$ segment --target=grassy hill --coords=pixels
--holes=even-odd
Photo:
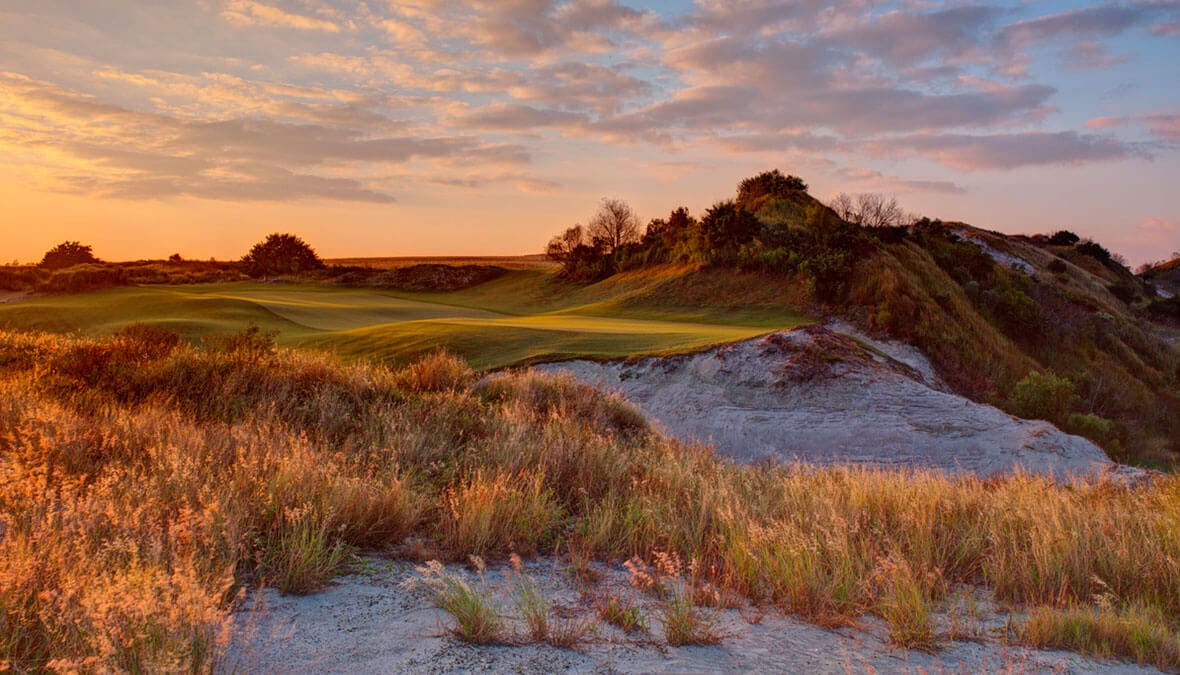
[[[409,293],[308,283],[274,284],[247,282],[190,285],[122,287],[89,293],[35,297],[0,305],[0,327],[93,335],[109,334],[136,322],[166,327],[190,340],[239,331],[251,324],[275,333],[283,346],[316,348],[349,357],[401,363],[441,347],[462,356],[479,369],[575,356],[619,358],[635,355],[682,352],[759,335],[772,329],[797,325],[806,320],[780,306],[747,309],[739,315],[727,315],[707,307],[678,305],[672,297],[665,303],[648,291],[659,283],[658,275],[616,280],[602,287],[590,289],[559,282],[546,270],[513,270],[492,281],[467,290],[444,293]],[[627,304],[628,297],[644,295],[644,302]]]

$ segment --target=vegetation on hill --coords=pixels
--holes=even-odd
[[[66,670],[213,671],[244,588],[261,582],[294,594],[315,591],[344,569],[357,548],[378,548],[427,560],[559,551],[572,559],[637,557],[639,566],[675,555],[694,571],[687,603],[736,596],[826,625],[846,624],[867,613],[883,616],[896,644],[935,648],[954,627],[940,624],[933,615],[963,583],[989,587],[1000,601],[1030,608],[1028,622],[1012,622],[1008,639],[1125,657],[1163,668],[1180,669],[1180,477],[1165,476],[1138,487],[1103,484],[1066,487],[1026,475],[992,480],[851,468],[817,470],[799,466],[738,466],[660,436],[624,401],[565,379],[518,372],[481,381],[463,362],[438,354],[400,370],[336,362],[327,356],[278,350],[264,331],[249,331],[190,346],[159,328],[133,327],[102,341],[25,333],[0,333],[0,664],[15,671]]]
[[[866,330],[888,335],[920,347],[956,392],[1017,414],[1035,414],[1098,443],[1117,459],[1172,464],[1180,460],[1180,354],[1148,321],[1172,309],[1105,247],[1066,231],[1029,237],[1009,237],[963,224],[905,217],[898,204],[880,197],[838,198],[835,211],[807,195],[805,182],[775,170],[741,181],[735,199],[718,202],[698,220],[682,207],[650,223],[639,241],[609,250],[591,241],[566,250],[561,275],[570,281],[609,283],[612,273],[654,273],[671,263],[696,265],[686,276],[746,275],[751,288],[765,277],[777,277],[784,307],[804,315],[845,317]],[[1031,398],[1055,398],[1052,405]]]

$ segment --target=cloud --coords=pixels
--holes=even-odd
[[[1156,6],[1147,3],[1135,5],[1109,4],[1082,8],[1022,21],[1007,25],[1000,32],[1000,40],[1007,44],[1026,45],[1039,43],[1063,36],[1083,37],[1116,35],[1135,25],[1146,21],[1159,10]]]
[[[927,134],[872,142],[872,148],[887,154],[914,152],[960,171],[1005,170],[1029,166],[1074,165],[1095,161],[1110,161],[1149,157],[1143,148],[1119,140],[1114,137],[1073,132],[1032,132],[984,135],[958,134]]]
[[[1162,141],[1180,143],[1180,114],[1168,113],[1158,113],[1135,116],[1113,117],[1101,117],[1088,120],[1085,126],[1091,129],[1104,129],[1125,127],[1132,124],[1144,126],[1151,135]]]
[[[1180,114],[1158,114],[1147,116],[1144,118],[1148,125],[1150,132],[1157,137],[1166,140],[1180,143]]]
[[[966,188],[951,181],[937,180],[924,180],[906,179],[894,176],[888,176],[879,171],[866,168],[853,168],[848,167],[835,170],[834,174],[846,180],[859,184],[865,189],[881,192],[900,193],[920,193],[963,194],[967,192]]]
[[[853,48],[876,57],[893,66],[900,67],[923,63],[931,59],[962,58],[986,45],[986,28],[1004,14],[998,7],[984,6],[962,6],[932,12],[920,13],[899,10],[891,11],[879,16],[867,16],[853,24],[842,27],[827,35],[827,39],[836,45]]]
[[[231,24],[244,27],[259,25],[310,31],[324,31],[334,33],[340,32],[341,28],[339,24],[329,19],[290,12],[278,7],[251,0],[227,0],[220,16]]]
[[[544,110],[520,104],[500,103],[474,109],[466,109],[454,117],[454,124],[484,129],[518,131],[534,131],[544,127],[582,126],[589,120],[583,115],[555,110]]]
[[[1111,54],[1103,44],[1091,41],[1075,43],[1064,52],[1066,66],[1075,69],[1084,70],[1103,69],[1126,62],[1128,57]]]
[[[20,146],[47,151],[66,160],[59,162],[60,189],[123,198],[163,198],[182,195],[231,200],[279,200],[313,198],[389,203],[394,197],[363,179],[365,165],[398,165],[420,160],[468,165],[525,166],[531,161],[530,153],[519,145],[490,142],[467,136],[408,136],[374,135],[363,129],[317,124],[295,123],[265,118],[234,118],[212,121],[192,120],[155,112],[143,112],[97,101],[82,94],[13,74],[0,74],[0,121],[9,131],[3,141]]]

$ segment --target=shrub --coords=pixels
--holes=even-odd
[[[1111,252],[1100,244],[1090,239],[1085,239],[1075,245],[1075,249],[1080,253],[1091,257],[1105,264],[1111,262],[1112,258]]]
[[[277,331],[263,331],[259,326],[252,324],[245,329],[237,333],[210,336],[204,339],[204,345],[208,351],[233,356],[244,361],[257,361],[275,354]]]
[[[1070,231],[1064,230],[1059,230],[1048,237],[1048,243],[1055,246],[1072,246],[1076,244],[1080,241],[1080,237],[1076,234]]]
[[[38,266],[47,269],[62,269],[83,264],[95,264],[100,262],[93,254],[91,246],[82,244],[76,241],[67,241],[56,246],[45,253]]]
[[[64,269],[57,269],[46,279],[37,285],[36,290],[45,293],[79,293],[121,286],[127,283],[126,274],[122,269],[94,264],[80,264]]]
[[[1093,414],[1070,413],[1064,422],[1063,429],[1069,433],[1082,436],[1095,443],[1110,453],[1117,453],[1121,448],[1117,426],[1113,421]]]
[[[1072,406],[1075,394],[1074,384],[1070,379],[1057,376],[1051,372],[1041,373],[1033,370],[1016,383],[1009,402],[1013,413],[1027,419],[1040,419],[1060,424],[1064,419],[1066,411]]]
[[[296,235],[275,233],[267,236],[265,240],[255,245],[241,260],[247,274],[255,277],[269,275],[294,274],[322,269],[325,265],[312,248]]]
[[[1056,258],[1050,262],[1047,267],[1049,271],[1055,274],[1064,274],[1068,269],[1066,264],[1062,259]]]
[[[113,344],[120,349],[126,359],[136,362],[152,361],[161,359],[171,354],[179,344],[180,338],[178,334],[168,329],[148,324],[137,323],[128,325],[113,335]]]

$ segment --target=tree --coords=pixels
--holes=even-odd
[[[60,244],[46,252],[39,266],[48,269],[61,269],[77,265],[101,262],[92,254],[92,247],[88,245],[83,245],[76,241],[67,241]]]
[[[588,233],[593,244],[601,246],[605,254],[610,254],[626,244],[640,241],[640,221],[633,209],[624,201],[611,198],[604,198],[598,211],[590,221]]]
[[[296,235],[275,233],[267,236],[265,240],[253,246],[249,253],[244,256],[241,261],[248,274],[255,276],[282,274],[291,274],[322,269],[324,264],[311,247]]]
[[[586,237],[584,228],[580,224],[566,229],[561,235],[553,237],[548,244],[546,250],[547,257],[554,261],[563,263],[567,261],[575,249],[585,244]]]
[[[914,219],[905,213],[895,197],[887,198],[879,193],[861,193],[854,196],[842,193],[832,200],[830,207],[843,220],[866,227],[893,227],[911,223]]]

